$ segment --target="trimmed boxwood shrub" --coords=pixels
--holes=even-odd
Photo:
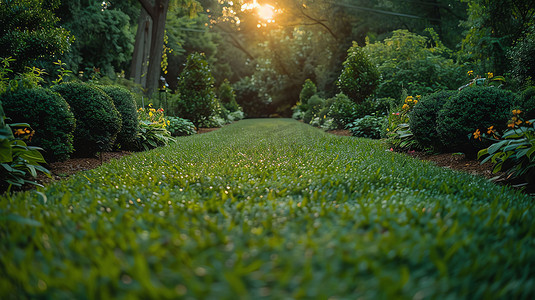
[[[71,112],[68,103],[59,94],[44,88],[39,87],[32,89],[21,89],[2,95],[2,102],[6,115],[11,119],[10,123],[29,123],[35,131],[35,134],[31,141],[30,145],[38,146],[46,150],[43,154],[47,162],[62,161],[68,159],[74,150],[73,145],[73,133],[75,129],[75,119],[73,113]]]
[[[66,83],[55,86],[52,89],[62,95],[69,104],[76,119],[76,128],[74,134],[74,140],[75,154],[79,156],[89,156],[94,155],[99,152],[111,150],[121,126],[120,114],[115,107],[111,98],[100,89],[92,85],[81,83]]]
[[[524,110],[525,116],[524,114],[524,119],[528,120],[535,119],[535,86],[532,86],[523,91],[520,98],[520,107],[523,112]]]
[[[488,127],[493,126],[498,130],[502,130],[506,128],[510,113],[511,106],[515,103],[516,95],[512,92],[493,87],[475,87],[464,89],[456,95],[448,100],[440,111],[437,118],[437,131],[440,137],[441,141],[450,151],[463,152],[469,157],[475,157],[477,151],[488,146],[488,142],[474,139],[471,135],[478,129],[482,132],[486,132]]]
[[[118,86],[99,86],[108,96],[110,96],[114,104],[120,115],[122,121],[121,125],[121,129],[117,135],[116,144],[120,146],[123,149],[132,149],[134,143],[139,129],[138,114],[135,99],[131,92],[125,88]]]
[[[437,117],[439,112],[447,100],[459,92],[453,91],[441,91],[423,97],[414,107],[410,114],[409,123],[411,131],[418,144],[426,148],[430,148],[438,151],[444,148],[444,145],[441,141],[436,128]]]

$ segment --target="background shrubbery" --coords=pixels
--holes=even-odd
[[[214,79],[210,71],[210,67],[202,54],[194,53],[189,56],[185,67],[181,74],[178,87],[180,91],[179,110],[178,115],[191,121],[198,127],[209,127],[213,122],[212,120],[215,116],[218,109],[218,104],[214,89]]]
[[[391,97],[397,99],[401,97],[404,89],[408,95],[425,95],[443,89],[457,89],[463,82],[466,70],[451,59],[450,50],[444,47],[432,30],[432,40],[405,30],[395,30],[391,37],[381,42],[368,43],[363,49],[373,64],[377,66],[381,79],[376,92],[377,97]]]
[[[355,43],[353,45],[348,51],[348,55],[346,60],[343,64],[344,67],[337,83],[341,91],[353,101],[357,103],[362,102],[375,91],[379,83],[380,75],[375,64],[370,61],[369,54],[365,52]]]

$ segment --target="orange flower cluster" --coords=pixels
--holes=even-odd
[[[26,139],[30,141],[33,137],[35,133],[35,131],[30,128],[24,128],[20,129],[16,129],[13,133],[17,138]]]

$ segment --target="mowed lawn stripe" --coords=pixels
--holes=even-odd
[[[426,298],[487,299],[533,298],[535,294],[535,230],[533,198],[468,174],[445,169],[389,151],[378,141],[331,135],[290,119],[244,120],[208,134],[179,138],[177,144],[130,156],[38,190],[0,198],[0,298],[107,299],[135,298],[146,299],[357,299],[422,299]]]

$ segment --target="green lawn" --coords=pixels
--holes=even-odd
[[[178,144],[130,156],[39,190],[0,199],[0,298],[103,299],[109,298],[170,299],[292,299],[296,298],[333,299],[425,299],[429,298],[454,299],[535,298],[535,199],[474,176],[441,168],[389,151],[378,141],[330,135],[292,120],[243,120],[208,134],[180,138]]]

